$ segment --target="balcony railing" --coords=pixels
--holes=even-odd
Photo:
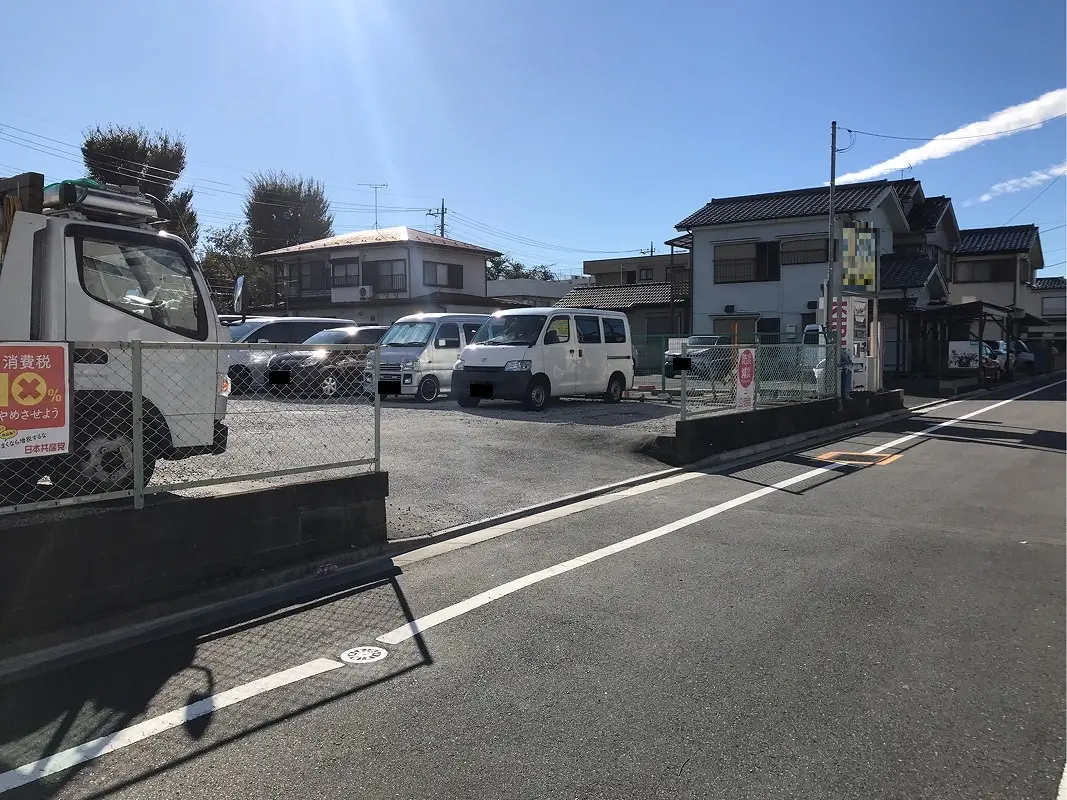
[[[380,275],[370,282],[377,294],[385,294],[402,293],[407,291],[407,276],[402,274],[393,274],[391,275]]]

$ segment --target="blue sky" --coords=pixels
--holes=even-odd
[[[380,224],[433,225],[425,210],[445,199],[451,236],[504,249],[526,263],[552,263],[562,272],[578,272],[589,251],[634,251],[672,236],[674,224],[711,198],[816,185],[827,179],[829,121],[864,131],[915,137],[936,136],[1065,86],[1064,4],[1059,0],[951,0],[870,6],[827,0],[819,3],[595,0],[192,0],[179,4],[112,0],[96,4],[16,4],[4,11],[4,29],[27,33],[5,39],[6,63],[28,66],[33,75],[0,81],[0,174],[33,169],[53,178],[77,176],[80,133],[94,123],[122,123],[181,132],[185,135],[202,227],[238,220],[245,177],[252,170],[278,168],[322,179],[335,206],[337,232],[371,227],[373,194],[360,183],[389,183],[379,198],[383,209]],[[915,167],[927,193],[951,195],[962,227],[1005,224],[1049,183],[964,206],[996,184],[1048,169],[1065,161],[1065,123],[1061,119]],[[1012,221],[1039,223],[1050,275],[1065,273],[1065,177]],[[896,155],[915,143],[862,137],[838,159],[840,172],[859,171]],[[828,36],[841,44],[827,53]]]

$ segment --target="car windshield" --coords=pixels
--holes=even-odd
[[[704,347],[716,345],[719,341],[719,337],[715,336],[690,336],[687,341],[688,346],[692,347],[695,346]]]
[[[340,344],[348,342],[351,338],[352,334],[348,329],[329,329],[317,333],[305,340],[304,344]]]
[[[404,347],[425,346],[429,341],[436,326],[434,322],[416,322],[397,322],[392,325],[381,340],[382,346],[397,346]]]
[[[243,323],[229,326],[228,327],[232,341],[237,342],[245,341],[248,336],[265,324],[261,319],[254,321],[247,321]]]
[[[505,317],[497,317],[486,321],[475,336],[474,343],[492,346],[499,345],[508,345],[531,346],[536,343],[548,317],[541,315],[510,315]]]

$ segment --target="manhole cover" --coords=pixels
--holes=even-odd
[[[361,646],[344,651],[339,658],[346,663],[355,664],[361,664],[372,663],[383,659],[389,654],[386,650],[382,648],[374,646]]]

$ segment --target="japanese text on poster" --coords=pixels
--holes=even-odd
[[[68,352],[66,343],[0,342],[0,459],[35,457],[69,452],[69,412]]]

